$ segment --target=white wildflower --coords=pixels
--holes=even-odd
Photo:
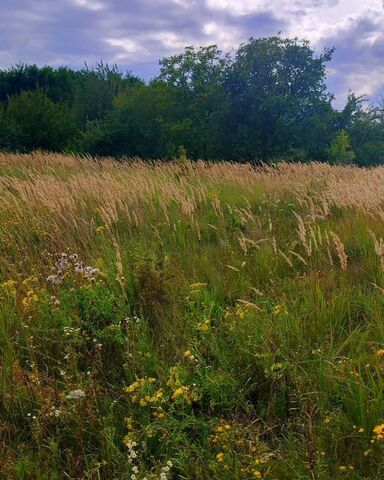
[[[80,389],[76,389],[69,392],[69,393],[66,397],[67,399],[74,400],[78,400],[85,397],[85,393],[84,391]]]
[[[62,278],[59,275],[55,274],[47,277],[47,282],[54,284],[60,284],[62,282]]]
[[[74,269],[75,273],[80,273],[81,275],[84,271],[84,268],[81,262],[77,262],[76,264],[75,262]]]

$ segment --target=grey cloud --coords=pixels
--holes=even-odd
[[[355,91],[359,94],[368,95],[373,102],[379,96],[384,94],[384,70],[383,66],[384,52],[384,30],[381,19],[377,19],[372,16],[366,16],[355,21],[351,21],[349,25],[341,31],[335,32],[333,36],[323,40],[323,41],[336,48],[333,61],[331,66],[332,70],[329,76],[329,87],[334,90],[337,98],[345,99],[349,90]]]
[[[4,68],[18,62],[57,65],[62,64],[77,68],[85,63],[93,64],[102,59],[108,62],[117,62],[123,70],[129,70],[148,79],[157,74],[159,58],[177,52],[185,45],[198,45],[210,43],[240,43],[251,37],[274,35],[279,31],[287,31],[287,26],[319,7],[334,4],[335,0],[297,0],[291,4],[291,18],[278,19],[271,8],[267,11],[258,11],[242,15],[235,15],[228,9],[210,9],[204,0],[1,0],[0,5],[0,67]],[[337,49],[331,67],[330,86],[342,103],[349,87],[366,77],[372,91],[372,80],[369,76],[375,75],[375,93],[380,90],[380,68],[384,55],[384,28],[375,19],[368,16],[353,22],[341,31],[337,31],[329,38],[321,39],[316,48],[335,45]],[[204,26],[215,25],[213,33],[209,34]],[[86,2],[90,2],[102,8],[87,8]]]

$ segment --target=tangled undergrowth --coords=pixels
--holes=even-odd
[[[384,167],[368,170],[322,164],[287,164],[256,168],[248,165],[192,163],[176,164],[102,161],[36,153],[28,156],[0,155],[0,478],[15,480],[95,479],[160,480],[184,479],[349,480],[384,478],[384,380]]]

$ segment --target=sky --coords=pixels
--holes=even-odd
[[[317,52],[322,52],[325,47],[336,47],[334,58],[328,66],[328,83],[330,91],[336,95],[336,105],[342,106],[350,90],[359,95],[368,95],[373,103],[384,95],[384,0],[0,0],[0,68],[7,68],[17,63],[30,63],[55,66],[64,65],[80,69],[84,64],[93,65],[101,59],[148,80],[159,72],[158,59],[182,51],[184,46],[217,44],[225,51],[233,51],[251,36],[256,37],[275,35],[279,32],[285,37],[297,37],[309,40]]]

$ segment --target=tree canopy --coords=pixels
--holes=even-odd
[[[0,149],[23,152],[37,149],[120,156],[140,156],[144,158],[172,158],[183,146],[189,158],[196,159],[247,161],[268,161],[276,159],[353,162],[362,165],[373,165],[384,161],[384,106],[369,107],[364,100],[351,93],[343,110],[334,109],[333,98],[326,85],[326,69],[335,50],[327,49],[317,55],[308,41],[275,37],[251,38],[233,54],[224,53],[215,45],[196,48],[188,45],[182,53],[161,59],[159,76],[147,83],[131,73],[123,73],[118,68],[101,62],[94,68],[87,67],[77,71],[64,67],[38,67],[34,65],[18,65],[0,72]]]

